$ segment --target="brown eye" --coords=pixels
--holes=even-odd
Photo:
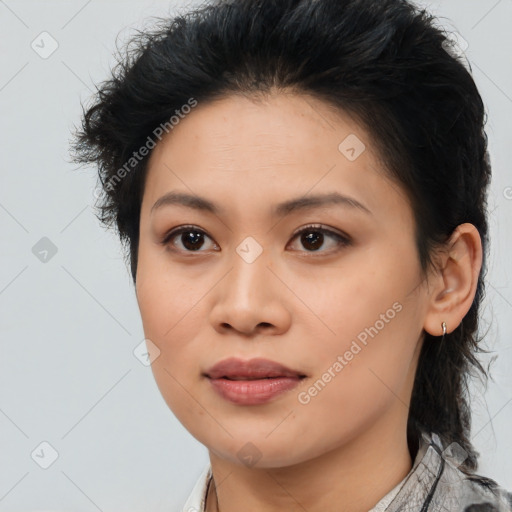
[[[321,248],[326,244],[326,240],[332,239],[327,248],[327,253],[331,249],[335,249],[349,245],[350,245],[350,239],[332,231],[321,227],[322,226],[306,226],[295,234],[293,240],[300,237],[300,243],[306,250],[306,252],[326,252],[326,250],[320,251]]]
[[[201,250],[205,243],[205,238],[212,239],[203,231],[193,226],[183,226],[168,233],[162,241],[163,245],[169,246],[174,250],[185,252],[205,252]]]
[[[196,231],[187,231],[181,233],[180,241],[187,250],[195,251],[201,248],[204,243],[204,235]]]
[[[315,251],[319,249],[323,245],[324,241],[324,233],[318,232],[303,232],[300,237],[302,245],[309,250]]]

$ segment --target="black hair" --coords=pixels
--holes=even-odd
[[[77,131],[73,145],[75,162],[97,164],[102,191],[98,217],[106,226],[115,226],[122,242],[128,247],[133,281],[136,277],[140,211],[148,156],[133,158],[156,135],[159,126],[169,132],[173,125],[168,121],[193,100],[199,104],[237,94],[253,98],[264,97],[274,91],[291,91],[315,96],[334,108],[353,116],[369,133],[388,174],[404,188],[412,206],[416,226],[415,241],[423,273],[433,266],[434,249],[444,245],[458,224],[469,222],[477,228],[483,244],[483,262],[473,303],[459,326],[441,339],[425,332],[411,400],[408,422],[408,440],[411,447],[423,429],[436,432],[449,443],[456,442],[469,454],[460,468],[469,472],[477,468],[477,455],[470,441],[470,419],[468,377],[473,372],[487,376],[475,353],[482,350],[477,335],[479,306],[483,297],[488,245],[486,194],[491,175],[484,124],[486,120],[482,98],[449,33],[438,25],[434,16],[405,0],[237,0],[212,2],[172,17],[157,19],[154,29],[138,32],[126,46],[109,79],[102,82]]]

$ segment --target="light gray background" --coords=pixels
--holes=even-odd
[[[92,169],[75,170],[68,157],[70,132],[81,116],[80,101],[89,98],[94,84],[106,78],[118,33],[123,41],[133,27],[144,28],[148,17],[185,9],[183,2],[119,0],[28,1],[0,0],[0,31],[3,40],[0,61],[1,184],[0,189],[0,341],[0,511],[54,510],[67,511],[171,511],[180,509],[208,459],[206,449],[190,436],[167,408],[149,370],[132,353],[144,337],[129,272],[123,263],[120,246],[113,233],[103,231],[93,214],[95,175]],[[466,52],[489,115],[487,130],[494,174],[490,199],[492,245],[483,327],[488,330],[487,346],[499,354],[487,392],[478,386],[474,398],[474,442],[481,453],[481,472],[512,490],[512,353],[510,344],[512,329],[511,251],[512,188],[510,120],[512,113],[512,0],[446,0],[424,3],[450,31],[458,31],[469,44]],[[47,469],[42,469],[30,455],[45,440],[58,452],[58,459]],[[59,43],[56,51],[44,60],[30,45],[45,30]],[[31,251],[42,237],[49,237],[58,252],[44,264]]]

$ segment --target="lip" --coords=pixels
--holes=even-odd
[[[256,405],[266,403],[284,392],[292,389],[297,386],[306,375],[297,370],[291,369],[277,362],[261,358],[252,359],[247,361],[235,358],[228,358],[216,364],[204,373],[217,393],[225,399],[240,405]]]
[[[281,364],[274,361],[262,358],[256,358],[248,360],[244,360],[236,358],[228,358],[217,363],[204,374],[212,379],[225,377],[232,378],[242,378],[251,379],[271,377],[297,377],[304,376],[300,371],[291,369]]]

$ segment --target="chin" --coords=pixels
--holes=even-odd
[[[244,467],[261,469],[287,467],[304,462],[318,455],[312,445],[309,450],[304,444],[303,436],[286,435],[286,443],[281,436],[271,439],[272,435],[262,434],[251,435],[246,431],[239,434],[231,430],[232,438],[225,436],[221,438],[211,436],[193,436],[217,457],[228,460],[234,464]]]

